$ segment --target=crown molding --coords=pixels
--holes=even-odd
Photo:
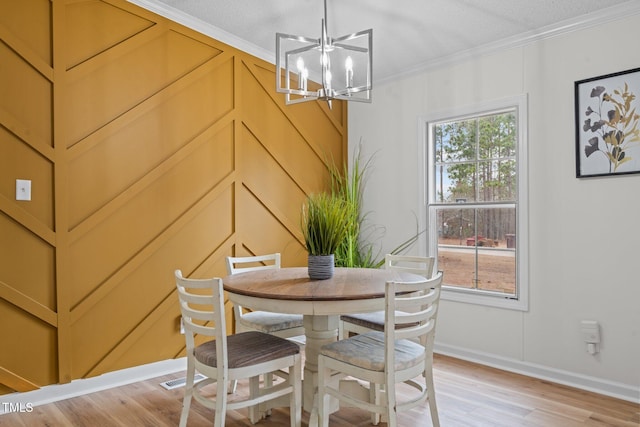
[[[640,13],[640,3],[636,0],[630,0],[625,3],[588,14],[566,20],[477,47],[421,63],[400,73],[374,81],[377,84],[381,84],[426,71],[452,65],[469,59],[503,50],[524,46],[535,42],[629,17]],[[201,33],[266,61],[275,64],[275,53],[247,41],[215,26],[155,0],[127,0],[127,1]]]
[[[126,0],[131,3],[157,14],[200,33],[271,63],[275,64],[275,53],[247,41],[231,33],[174,8],[170,7],[163,3],[152,0]]]
[[[640,2],[631,0],[625,3],[578,17],[566,20],[553,24],[480,46],[422,63],[392,76],[375,81],[379,84],[394,81],[400,78],[435,69],[457,64],[472,58],[527,45],[539,41],[578,31],[640,14]]]

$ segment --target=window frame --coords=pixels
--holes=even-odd
[[[517,139],[516,146],[517,178],[517,196],[515,201],[516,213],[516,296],[506,296],[475,289],[457,288],[443,284],[441,298],[445,300],[524,311],[529,311],[528,218],[528,128],[527,94],[524,94],[434,113],[418,118],[419,134],[419,161],[420,179],[419,187],[421,204],[420,229],[425,231],[419,238],[420,249],[428,256],[435,256],[437,265],[437,250],[438,244],[437,215],[430,216],[429,207],[435,200],[435,145],[431,140],[433,134],[432,129],[433,125],[448,121],[457,121],[513,110],[516,116],[516,125]]]

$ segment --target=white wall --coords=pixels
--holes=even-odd
[[[528,312],[516,311],[442,301],[436,346],[444,352],[640,402],[640,179],[640,175],[582,179],[575,178],[574,81],[640,66],[640,14],[628,18],[537,41],[528,45],[481,56],[435,70],[430,70],[375,87],[372,104],[352,103],[349,107],[349,137],[352,148],[362,139],[364,159],[375,153],[364,201],[371,222],[385,226],[386,233],[382,240],[382,251],[386,252],[415,232],[415,215],[423,211],[419,188],[420,171],[418,118],[444,110],[522,94],[528,94],[529,128],[529,255],[530,300]],[[601,323],[602,343],[600,353],[594,356],[587,353],[578,328],[582,319],[595,319]],[[425,248],[413,248],[414,253],[424,253]],[[634,92],[640,97],[640,86]]]

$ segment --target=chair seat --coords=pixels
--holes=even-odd
[[[368,332],[351,338],[342,340],[325,345],[321,349],[321,354],[336,360],[355,366],[370,370],[382,372],[385,366],[385,357],[384,332]],[[395,344],[395,370],[403,370],[425,362],[425,348],[421,345],[415,342],[408,340],[397,340]]]
[[[263,311],[254,311],[241,315],[240,323],[252,329],[267,333],[271,333],[283,330],[295,328],[303,326],[303,316],[301,315],[275,313]]]
[[[227,336],[227,342],[228,358],[229,368],[240,368],[274,360],[291,355],[300,354],[300,346],[293,342],[286,339],[256,331],[250,331]],[[202,344],[194,349],[195,356],[198,361],[212,367],[217,367],[216,345],[216,341],[212,340]]]
[[[340,321],[347,322],[357,325],[376,331],[384,332],[384,327],[385,315],[384,311],[377,311],[379,312],[364,313],[345,315],[341,316]],[[417,325],[414,323],[410,323],[408,324],[400,324],[396,325],[396,328],[404,328]],[[395,313],[401,314],[401,312],[397,312]]]

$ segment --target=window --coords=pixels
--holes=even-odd
[[[526,248],[527,242],[526,211],[526,96],[497,103],[486,104],[475,108],[423,120],[424,144],[427,150],[426,163],[426,209],[429,253],[437,255],[437,268],[444,271],[444,287],[443,298],[475,303],[527,310],[527,267]]]

